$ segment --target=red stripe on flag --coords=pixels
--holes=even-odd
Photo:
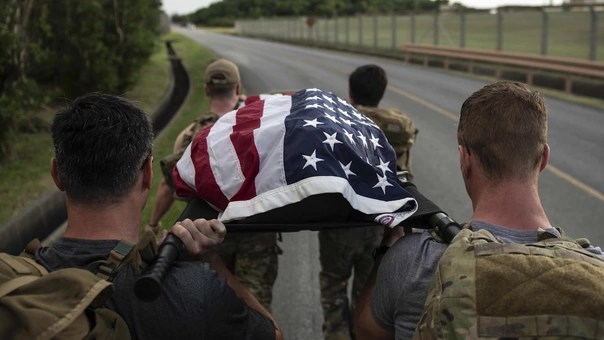
[[[196,196],[204,199],[221,210],[224,210],[228,204],[228,200],[217,183],[213,174],[209,158],[207,142],[206,138],[211,129],[212,124],[203,128],[194,138],[191,144],[191,157],[195,170],[195,182],[196,192],[192,195],[182,196],[187,197]],[[192,189],[179,178],[177,170],[175,166],[174,174],[175,186],[177,194],[181,196]],[[187,190],[182,193],[179,191],[184,186]]]
[[[231,199],[232,201],[247,200],[251,199],[256,196],[255,178],[259,171],[259,155],[255,145],[254,132],[259,127],[263,113],[265,100],[261,100],[245,106],[237,111],[236,118],[236,122],[230,137],[238,158],[242,173],[245,179],[240,189]]]
[[[201,130],[195,137],[192,143],[191,157],[196,170],[195,179],[195,185],[199,193],[199,197],[204,197],[208,202],[212,202],[216,207],[222,210],[226,209],[229,201],[222,191],[220,187],[217,183],[212,170],[208,152],[207,137],[213,125],[210,125]]]

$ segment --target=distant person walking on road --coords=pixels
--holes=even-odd
[[[332,230],[323,230],[319,232],[320,255],[321,270],[320,275],[321,301],[324,317],[323,331],[325,339],[349,339],[353,337],[351,326],[352,310],[370,272],[373,262],[372,252],[379,244],[382,238],[383,227],[373,227]],[[397,157],[397,163],[399,170],[409,170],[409,153],[415,139],[417,130],[409,118],[396,109],[382,109],[378,107],[387,86],[387,77],[385,72],[379,65],[365,65],[356,69],[349,77],[349,95],[351,103],[355,108],[369,117],[383,130],[386,137],[395,150]],[[347,292],[348,282],[354,271],[351,303],[348,297]]]
[[[175,199],[174,187],[172,181],[172,170],[177,162],[182,156],[186,148],[200,130],[211,125],[226,113],[238,108],[242,105],[245,98],[241,93],[241,81],[238,67],[231,61],[224,59],[218,59],[207,66],[204,79],[204,90],[210,101],[210,112],[201,116],[182,131],[175,141],[173,153],[161,160],[162,169],[164,176],[158,188],[149,223],[147,228],[157,233],[161,228],[160,220],[166,214]],[[272,288],[277,276],[279,248],[277,244],[277,233],[248,233],[229,233],[218,252],[227,266],[243,284],[247,286],[258,298],[265,308],[270,309],[272,298]]]

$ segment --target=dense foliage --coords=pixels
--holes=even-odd
[[[161,4],[161,0],[88,0],[84,1],[62,0],[0,0],[0,160],[7,153],[9,145],[7,141],[19,116],[26,110],[57,98],[72,98],[90,91],[121,93],[131,84],[139,68],[151,54],[157,34]]]
[[[448,2],[447,0],[223,0],[185,16],[175,16],[172,20],[182,22],[189,21],[198,25],[215,26],[222,26],[233,25],[235,18],[253,18],[283,16],[327,16],[327,17],[377,13],[388,13],[392,12],[403,13],[411,11],[431,11]]]

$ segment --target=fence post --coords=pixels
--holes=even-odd
[[[391,17],[391,21],[392,35],[391,33],[392,39],[392,50],[396,50],[397,33],[396,20],[396,16],[394,12],[392,12]]]
[[[363,21],[362,19],[362,15],[359,15],[358,18],[358,45],[361,46],[363,45],[362,28]]]
[[[435,46],[439,45],[439,11],[437,10],[435,10],[433,16],[433,28],[434,34],[433,39],[433,43]]]
[[[410,33],[410,40],[412,44],[415,44],[415,40],[416,32],[415,33],[416,25],[415,12],[412,12],[411,14],[411,18],[410,22],[411,26]]]
[[[544,55],[548,55],[549,39],[549,14],[544,7],[542,10],[542,33],[541,50],[541,54]]]
[[[598,34],[599,16],[594,7],[595,6],[590,6],[591,22],[590,44],[589,59],[592,60],[597,60],[597,50]]]
[[[345,40],[346,46],[349,46],[350,44],[350,29],[349,31],[350,25],[350,18],[348,15],[345,19]]]
[[[497,11],[497,45],[496,49],[501,52],[503,48],[503,14],[500,8],[498,8]]]
[[[373,38],[374,42],[373,43],[374,49],[377,49],[378,47],[378,21],[377,16],[375,13],[373,16]]]
[[[465,13],[463,7],[461,7],[460,10],[460,47],[465,49],[466,45],[466,18]]]
[[[334,40],[335,44],[339,44],[339,32],[338,23],[338,19],[337,15],[335,16],[334,17],[334,26],[335,24],[334,32],[334,36],[335,34]]]

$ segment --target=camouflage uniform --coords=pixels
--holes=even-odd
[[[383,235],[383,227],[379,227],[327,230],[323,230],[319,232],[321,270],[320,274],[321,300],[324,316],[323,332],[326,339],[350,339],[352,335],[351,327],[352,308],[370,272],[373,262],[371,254],[374,248],[378,247]],[[410,171],[410,150],[415,140],[418,131],[410,119],[400,111],[393,109],[382,109],[373,107],[357,106],[358,110],[369,117],[381,128],[389,142],[393,147],[397,156],[397,165],[402,170]],[[352,301],[350,304],[347,295],[347,284],[354,268],[352,295]]]
[[[234,274],[240,282],[246,286],[258,299],[267,310],[271,311],[272,293],[272,288],[277,277],[278,263],[278,255],[282,253],[277,244],[277,233],[255,233],[234,232],[228,233],[223,243],[219,249],[219,253],[227,266]]]
[[[351,339],[352,312],[354,305],[369,275],[373,263],[372,252],[380,243],[383,232],[383,226],[333,230],[320,230],[319,235],[321,271],[320,275],[321,301],[324,317],[323,333],[326,339]],[[352,298],[350,302],[347,295],[348,281],[354,269],[354,276],[352,286]]]
[[[410,166],[410,151],[418,134],[418,130],[410,119],[403,113],[396,109],[387,109],[363,106],[360,105],[355,107],[361,112],[373,120],[380,128],[384,133],[388,141],[394,148],[397,158],[397,166],[402,170],[407,170],[411,175]]]
[[[272,288],[276,279],[278,267],[278,255],[282,252],[277,243],[277,233],[228,233],[219,251],[227,267],[237,278],[243,284],[252,291],[267,310],[271,311]],[[163,174],[169,186],[173,189],[172,170],[194,137],[201,129],[214,123],[219,118],[215,113],[209,113],[190,124],[183,132],[183,138],[180,150],[164,158],[160,162]]]
[[[547,231],[539,233],[539,242],[526,244],[505,243],[485,229],[473,231],[465,227],[453,240],[440,259],[414,339],[436,339],[519,338],[531,339],[544,337],[550,339],[603,339],[604,332],[601,328],[604,305],[603,289],[604,263],[601,256],[584,248],[589,246],[588,241],[584,239],[576,241],[566,237],[560,237]]]

